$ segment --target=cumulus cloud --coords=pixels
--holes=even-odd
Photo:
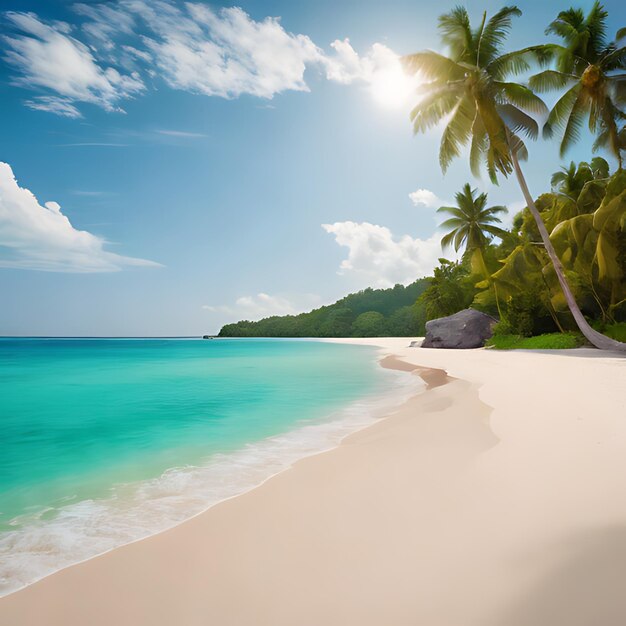
[[[233,98],[246,94],[268,99],[284,91],[309,91],[305,76],[306,68],[314,68],[329,80],[344,84],[360,82],[370,86],[375,97],[383,103],[397,104],[412,88],[400,65],[398,55],[383,44],[376,43],[361,57],[347,39],[331,42],[332,52],[326,53],[306,35],[288,32],[275,16],[256,21],[238,7],[214,9],[206,4],[171,0],[119,0],[110,3],[77,4],[72,7],[83,21],[74,26],[61,22],[45,22],[33,13],[11,12],[6,14],[16,33],[3,37],[7,50],[5,57],[18,72],[16,81],[29,88],[42,90],[45,94],[27,101],[29,107],[68,117],[80,117],[76,103],[88,102],[97,104],[109,111],[121,111],[120,102],[141,93],[153,79],[161,78],[172,88],[209,96]]]
[[[444,201],[439,198],[435,193],[427,189],[417,189],[417,190],[408,194],[411,200],[415,206],[423,206],[429,208],[437,208],[443,205]]]
[[[188,16],[179,15],[174,24],[167,22],[165,27],[159,20],[152,24],[156,31],[154,38],[146,38],[145,42],[151,51],[164,78],[172,87],[211,96],[231,98],[245,93],[269,99],[277,93],[287,90],[304,91],[309,90],[303,78],[307,63],[320,58],[320,52],[308,36],[291,34],[284,30],[278,19],[269,17],[259,22],[253,20],[240,8],[225,8],[215,11],[205,5],[187,4]]]
[[[98,64],[87,46],[70,35],[71,26],[61,21],[51,25],[43,23],[32,13],[8,12],[7,17],[19,34],[2,38],[6,47],[5,58],[19,73],[16,82],[29,88],[38,88],[51,91],[56,95],[30,100],[28,106],[70,117],[78,117],[79,113],[72,103],[85,102],[96,104],[109,111],[121,110],[117,103],[121,99],[130,97],[144,89],[144,85],[138,74],[124,75],[113,67],[103,68]]]
[[[389,228],[365,222],[360,223],[349,221],[321,225],[323,229],[334,236],[337,243],[341,246],[348,248],[348,257],[341,262],[339,273],[357,276],[363,279],[364,284],[381,287],[388,287],[398,283],[407,284],[431,272],[438,263],[438,259],[442,254],[439,232],[425,240],[408,236],[394,237]]]
[[[294,299],[282,296],[274,296],[261,292],[252,296],[243,296],[239,298],[231,305],[203,305],[203,309],[213,313],[219,313],[235,319],[244,319],[255,320],[276,315],[293,315],[309,309],[318,305],[320,301],[319,296],[312,294],[303,294]]]
[[[0,162],[0,267],[50,271],[83,273],[116,271],[128,266],[159,266],[155,262],[123,256],[104,250],[105,240],[88,232],[75,229],[56,202],[49,201],[41,205],[35,196],[27,189],[19,187],[11,168],[7,163]]]

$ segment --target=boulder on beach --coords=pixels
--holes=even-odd
[[[474,309],[465,309],[453,315],[428,321],[426,325],[426,336],[420,347],[427,348],[437,348],[466,349],[483,347],[485,343],[493,334],[493,326],[498,322],[495,318]]]

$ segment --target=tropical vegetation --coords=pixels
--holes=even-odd
[[[625,148],[623,121],[626,116],[621,110],[626,94],[625,76],[619,72],[626,69],[626,49],[606,39],[606,11],[596,1],[589,14],[573,9],[561,12],[546,30],[546,34],[555,34],[563,40],[563,44],[549,43],[535,45],[511,52],[504,52],[503,47],[512,26],[512,19],[522,14],[516,6],[505,6],[488,20],[485,12],[478,27],[473,29],[465,7],[458,7],[438,18],[442,42],[448,51],[448,56],[429,50],[416,53],[403,58],[407,70],[421,75],[426,82],[426,96],[420,100],[411,113],[415,133],[425,131],[444,122],[439,158],[444,173],[454,158],[460,156],[462,147],[468,146],[471,172],[478,176],[483,165],[495,184],[499,175],[506,177],[515,174],[536,229],[568,307],[579,329],[591,343],[598,347],[626,350],[626,346],[600,333],[591,327],[580,308],[562,262],[554,247],[540,209],[530,193],[519,162],[528,158],[528,151],[521,134],[535,140],[540,132],[537,117],[546,119],[543,129],[546,138],[560,132],[562,154],[579,138],[581,126],[586,115],[590,131],[596,135],[595,148],[605,148],[617,158],[620,172],[622,167],[621,152]],[[535,91],[567,89],[550,111]],[[513,79],[537,66],[556,64],[554,69],[545,69],[530,78],[527,86]],[[622,28],[615,37],[617,41],[626,33]]]
[[[431,277],[387,290],[366,290],[306,314],[226,325],[219,335],[327,336],[422,335],[425,321],[450,314],[470,306],[500,318],[492,344],[496,347],[578,346],[583,337],[596,347],[626,350],[626,170],[622,169],[626,140],[626,48],[619,42],[626,37],[626,27],[618,30],[613,41],[607,37],[607,13],[598,1],[587,14],[575,8],[560,12],[546,29],[546,34],[558,38],[558,43],[541,43],[507,53],[503,49],[514,18],[522,13],[516,6],[505,7],[473,29],[466,8],[458,7],[438,19],[446,55],[427,50],[403,58],[407,72],[419,72],[426,85],[426,93],[410,115],[416,134],[443,125],[439,156],[442,171],[467,147],[471,172],[477,177],[484,168],[494,184],[500,176],[516,175],[526,204],[507,230],[502,225],[503,206],[489,206],[487,193],[479,193],[468,183],[455,195],[456,205],[442,207],[443,250],[452,247],[463,255],[458,262],[441,258]],[[558,168],[549,181],[549,190],[533,198],[528,188],[519,162],[529,158],[525,139],[537,139],[542,128],[544,138],[558,137],[562,156],[579,139],[585,121],[595,140],[593,151],[601,150],[618,165],[612,173],[608,160],[599,156]],[[559,92],[551,110],[537,94],[550,91]],[[546,339],[527,342],[526,338],[548,333]],[[526,74],[526,84],[514,79]]]
[[[407,286],[399,285],[386,289],[375,289],[369,288],[349,295],[330,305],[321,307],[310,312],[297,315],[273,316],[257,321],[243,321],[223,326],[219,333],[219,337],[341,337],[364,336],[423,336],[426,318],[425,306],[419,298],[429,285],[429,279],[422,278]]]

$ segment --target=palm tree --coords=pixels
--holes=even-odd
[[[507,232],[497,226],[501,221],[498,214],[507,212],[507,208],[503,206],[486,207],[487,201],[487,193],[482,193],[476,196],[477,190],[472,188],[468,182],[463,187],[462,191],[455,194],[457,207],[441,206],[438,211],[452,216],[438,226],[449,230],[443,237],[441,241],[442,247],[453,245],[456,253],[465,245],[465,254],[469,256],[472,269],[475,273],[480,273],[494,289],[496,304],[501,317],[500,306],[497,292],[484,258],[484,249],[493,236],[502,237]]]
[[[578,138],[585,116],[590,129],[596,136],[594,150],[605,148],[616,157],[620,170],[622,166],[621,150],[626,149],[626,138],[622,128],[626,116],[620,108],[626,101],[626,74],[617,72],[626,71],[626,47],[620,47],[615,41],[608,42],[606,36],[606,21],[609,14],[597,0],[586,17],[581,9],[570,9],[560,12],[555,20],[546,28],[546,34],[555,34],[563,40],[564,45],[550,47],[557,60],[556,69],[546,70],[530,78],[528,85],[538,93],[567,88],[553,108],[544,127],[544,136],[551,137],[557,132],[560,136],[561,157]],[[617,34],[616,41],[626,34],[622,28]]]
[[[572,161],[569,166],[560,168],[560,170],[554,173],[551,178],[551,186],[553,191],[577,201],[586,184],[591,181],[607,179],[609,175],[609,166],[605,159],[598,157],[594,157],[590,163],[585,162],[581,162],[577,165]]]
[[[455,251],[459,251],[464,245],[467,253],[477,250],[482,251],[491,238],[489,235],[499,237],[505,235],[505,231],[494,224],[502,223],[497,214],[507,212],[507,208],[503,206],[486,207],[487,199],[487,193],[482,193],[476,196],[477,189],[472,189],[468,182],[463,187],[462,191],[455,194],[457,206],[453,207],[445,206],[440,207],[437,212],[446,213],[452,216],[441,224],[440,227],[452,229],[442,237],[442,246],[454,245]]]
[[[492,181],[496,181],[498,172],[505,176],[515,173],[527,205],[535,220],[544,245],[551,260],[570,309],[578,326],[588,340],[599,348],[626,350],[626,345],[608,338],[591,328],[579,308],[565,277],[562,265],[550,241],[548,233],[526,184],[519,161],[527,156],[526,148],[518,133],[522,132],[532,139],[538,136],[538,124],[529,113],[546,114],[548,108],[528,87],[506,80],[509,75],[529,71],[533,62],[544,64],[554,56],[556,47],[551,45],[535,46],[502,55],[501,50],[511,27],[512,17],[522,14],[516,6],[502,8],[487,21],[485,12],[478,28],[472,29],[466,9],[459,6],[438,19],[444,45],[448,46],[449,56],[430,51],[419,52],[403,58],[406,69],[414,73],[419,72],[430,91],[410,113],[415,132],[423,132],[447,118],[440,146],[440,163],[444,173],[453,158],[459,156],[462,147],[470,144],[470,164],[472,172],[477,176],[484,162]]]

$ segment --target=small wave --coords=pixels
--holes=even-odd
[[[380,376],[387,376],[391,391],[376,397],[366,397],[324,419],[308,422],[293,430],[249,444],[232,453],[212,455],[204,465],[171,468],[156,478],[134,483],[119,484],[112,488],[110,497],[98,500],[84,500],[61,507],[52,519],[44,519],[40,512],[26,523],[20,519],[20,528],[0,534],[0,596],[13,592],[59,570],[94,557],[121,546],[161,532],[203,512],[218,503],[251,490],[301,459],[336,447],[346,436],[371,424],[423,388],[422,382],[416,377],[385,369]]]

